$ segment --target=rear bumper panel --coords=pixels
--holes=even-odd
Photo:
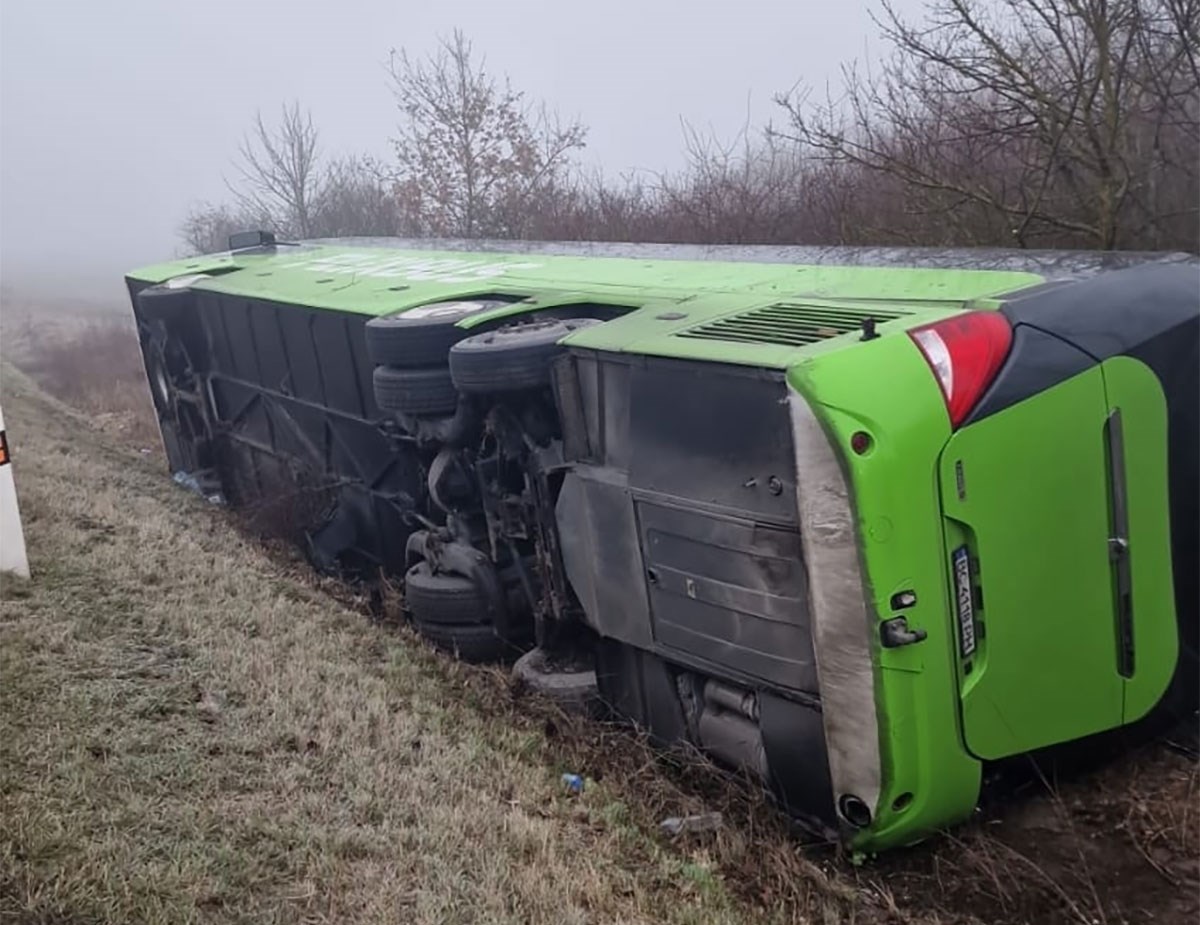
[[[820,423],[803,397],[793,391],[789,399],[796,460],[799,522],[804,541],[815,658],[820,685],[826,744],[835,802],[854,797],[866,804],[873,818],[877,815],[882,779],[876,673],[872,650],[873,615],[868,612],[859,560],[857,531],[846,481],[839,462]]]
[[[801,482],[800,511],[809,507],[802,477],[806,470],[827,474],[825,486],[811,483],[812,509],[802,526],[813,596],[814,641],[835,792],[860,796],[872,810],[872,824],[849,834],[851,844],[866,851],[912,842],[969,814],[978,800],[982,767],[963,747],[958,706],[957,644],[949,560],[945,558],[937,463],[950,432],[943,399],[925,361],[907,337],[884,337],[805,362],[789,371]],[[881,623],[902,615],[910,629],[924,632],[922,641],[892,649],[881,646]],[[892,598],[902,591],[915,596],[915,604],[894,612]],[[852,437],[860,431],[871,437],[864,453],[851,451]],[[854,554],[843,537],[845,518],[852,517]],[[814,562],[824,541],[831,564],[822,570]],[[872,716],[865,694],[869,689],[873,698],[876,749],[870,744]]]

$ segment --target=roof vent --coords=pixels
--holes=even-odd
[[[675,335],[682,338],[792,346],[801,346],[861,329],[865,320],[870,319],[880,323],[904,316],[908,311],[884,310],[869,306],[819,305],[796,303],[780,303],[775,305],[755,309],[693,327]]]

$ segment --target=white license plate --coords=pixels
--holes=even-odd
[[[963,658],[968,658],[976,649],[976,639],[973,596],[973,586],[971,581],[969,552],[966,546],[961,546],[952,552],[952,560],[955,584],[957,613],[959,629],[960,652]]]

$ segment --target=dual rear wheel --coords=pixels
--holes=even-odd
[[[454,413],[460,394],[473,395],[501,393],[540,388],[549,384],[551,363],[562,350],[558,342],[576,330],[598,322],[590,319],[551,319],[527,321],[476,334],[456,326],[452,319],[406,318],[405,314],[372,319],[366,326],[367,353],[377,365],[373,375],[375,401],[381,410],[420,417],[442,416]]]
[[[365,328],[367,354],[376,365],[373,374],[374,396],[379,409],[406,418],[445,418],[456,413],[462,396],[497,396],[544,388],[550,384],[552,362],[563,350],[559,342],[575,331],[599,322],[591,319],[537,319],[521,321],[473,334],[455,324],[466,316],[496,306],[478,302],[458,302],[426,307],[372,319]],[[407,570],[404,595],[416,629],[434,645],[472,663],[511,659],[527,649],[529,641],[502,635],[495,623],[492,603],[484,589],[465,576],[436,570],[425,560]],[[522,610],[529,605],[520,594]]]
[[[469,662],[484,662],[497,661],[520,654],[524,647],[499,635],[492,616],[490,603],[485,593],[468,578],[452,573],[435,573],[427,562],[421,561],[407,571],[405,581],[405,599],[416,629],[435,646]]]
[[[452,573],[435,573],[424,560],[410,568],[406,576],[406,600],[416,628],[433,645],[467,662],[478,663],[510,660],[519,655],[513,667],[514,677],[523,685],[557,703],[567,711],[593,715],[599,713],[600,705],[595,672],[590,660],[551,659],[540,647],[527,650],[528,646],[500,636],[490,618],[488,598],[469,579]]]

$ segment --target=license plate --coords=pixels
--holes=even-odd
[[[975,650],[976,644],[973,593],[973,588],[971,580],[969,552],[965,545],[953,550],[952,560],[955,584],[957,612],[959,629],[960,653],[963,658],[969,657]]]

